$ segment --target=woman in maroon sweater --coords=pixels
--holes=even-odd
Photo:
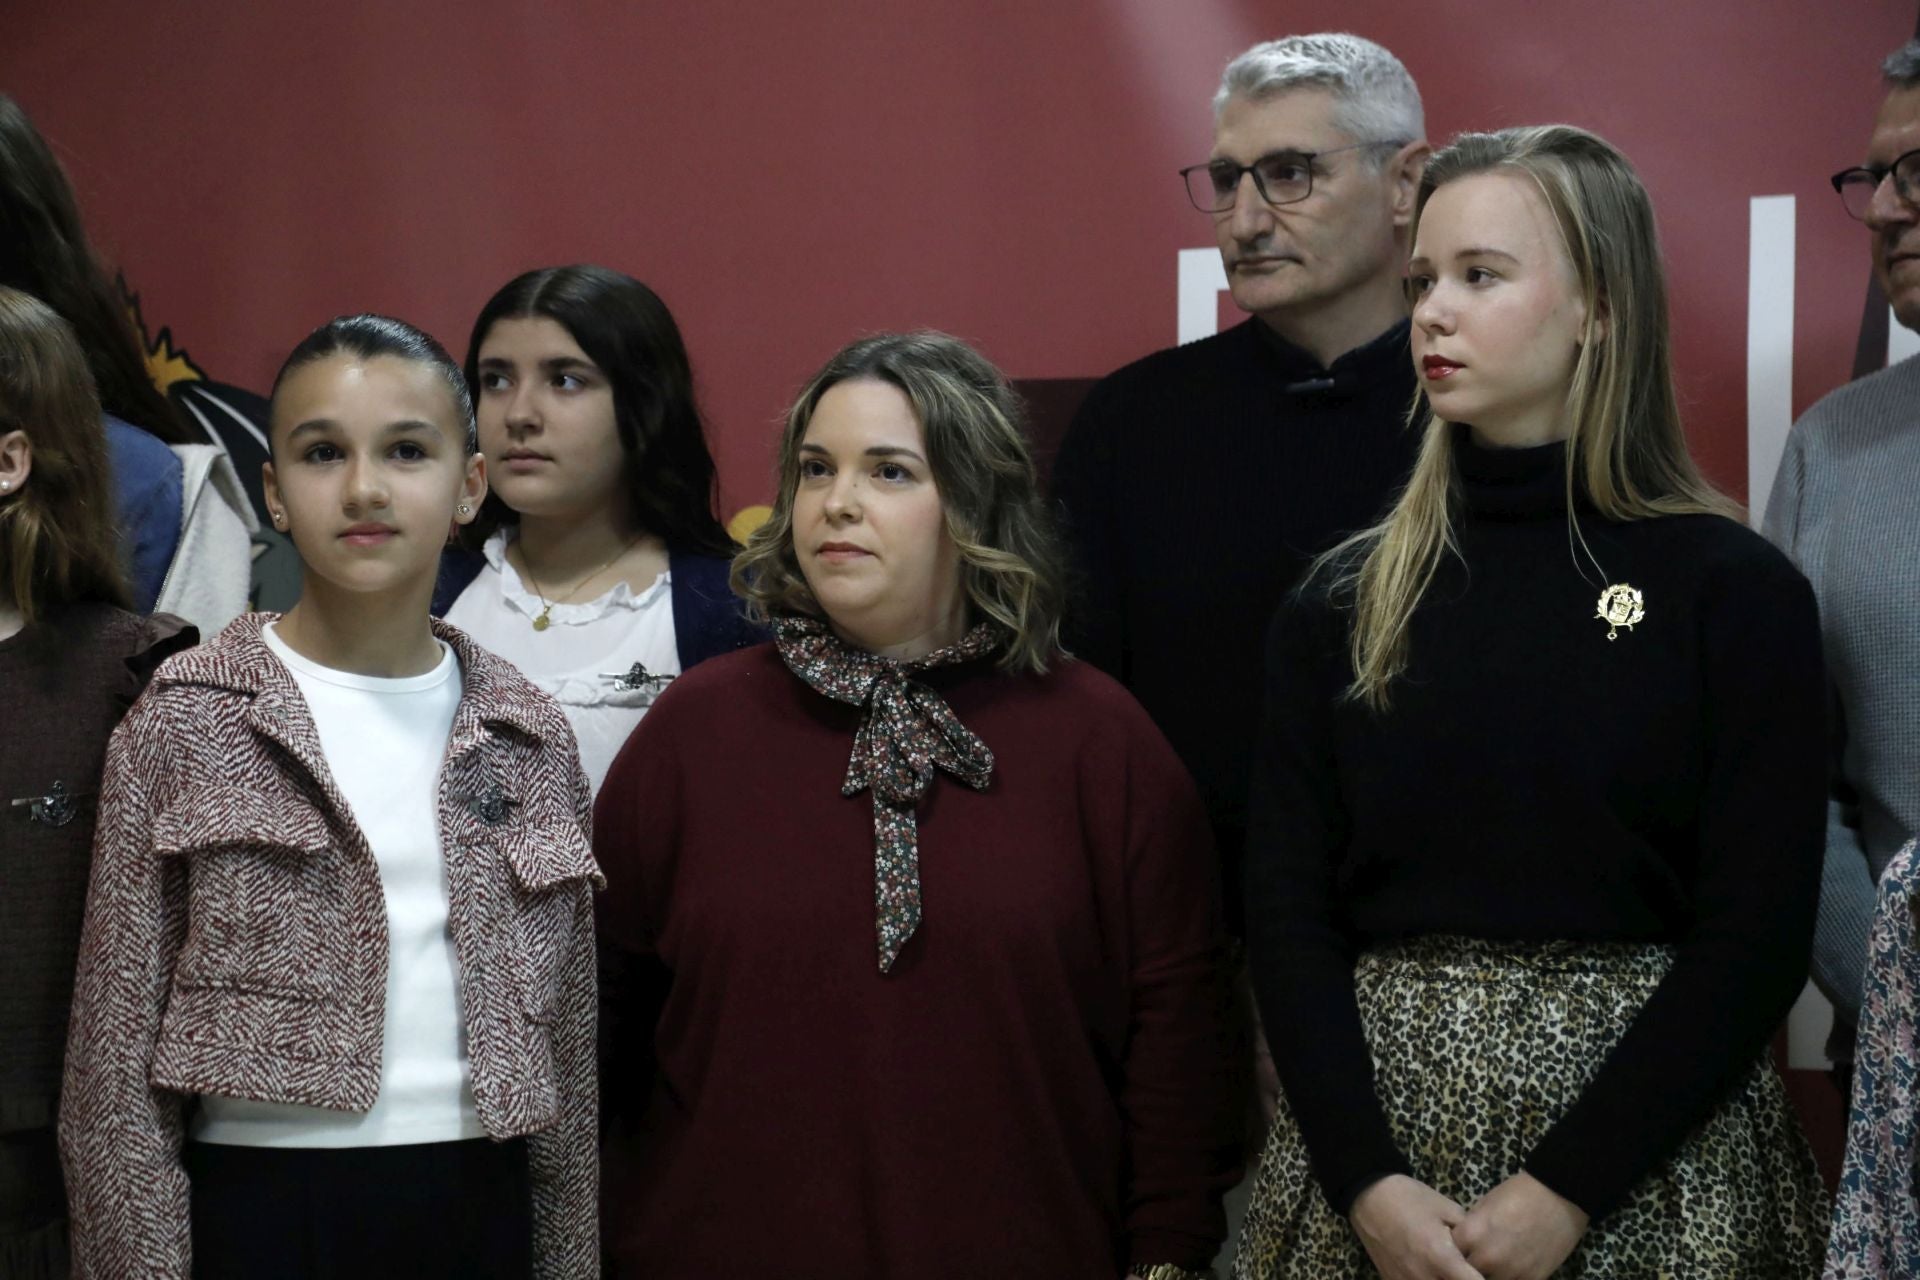
[[[600,912],[604,968],[607,1254],[622,1277],[1015,1277],[1092,1280],[1203,1275],[1224,1234],[1219,1197],[1235,1177],[1238,1085],[1222,1036],[1221,937],[1205,820],[1189,780],[1153,725],[1120,686],[1058,649],[1061,584],[1012,390],[994,368],[953,338],[922,333],[865,338],[839,353],[800,395],[783,435],[775,509],[735,566],[736,587],[774,624],[776,642],[705,663],[667,689],[615,762],[596,810],[596,852],[610,879]]]

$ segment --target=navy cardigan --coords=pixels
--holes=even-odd
[[[729,584],[729,559],[669,549],[670,592],[677,648],[682,672],[707,659],[769,639],[768,633],[747,619]],[[450,548],[443,554],[432,603],[433,616],[442,617],[487,564],[483,555],[460,548]]]

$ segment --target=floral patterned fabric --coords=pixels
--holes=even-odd
[[[1857,1042],[1847,1145],[1824,1272],[1827,1280],[1876,1280],[1920,1276],[1920,1203],[1915,1198],[1915,1160],[1920,1148],[1917,1103],[1916,998],[1920,993],[1920,946],[1916,946],[1915,893],[1920,890],[1920,858],[1912,841],[1894,855],[1881,876],[1869,945]]]
[[[964,727],[936,691],[913,678],[917,673],[987,657],[1001,645],[1001,633],[989,624],[978,624],[956,643],[906,663],[874,654],[841,641],[821,620],[790,615],[775,621],[776,647],[790,671],[825,697],[863,708],[841,794],[851,796],[870,788],[873,794],[876,899],[879,969],[887,973],[918,927],[922,913],[915,809],[938,768],[945,770],[978,791],[989,784],[995,759],[984,743]]]

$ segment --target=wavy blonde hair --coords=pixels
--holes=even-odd
[[[787,415],[778,457],[776,496],[770,517],[753,533],[732,565],[731,582],[755,618],[763,622],[782,612],[824,616],[801,571],[793,547],[793,504],[799,476],[800,448],[821,398],[836,383],[869,378],[895,386],[909,399],[923,432],[933,479],[941,499],[947,532],[958,550],[964,591],[975,613],[1000,625],[1008,637],[999,662],[1007,669],[1043,672],[1060,653],[1060,625],[1065,593],[1060,546],[1043,499],[1023,428],[1024,414],[1018,397],[1002,373],[965,343],[944,333],[922,332],[868,336],[843,347],[806,385]]]
[[[1568,389],[1566,471],[1570,540],[1598,567],[1578,525],[1573,497],[1580,493],[1604,519],[1622,521],[1686,514],[1740,515],[1739,507],[1706,482],[1688,453],[1672,376],[1667,292],[1652,204],[1633,167],[1616,148],[1592,133],[1563,124],[1460,135],[1427,163],[1418,196],[1413,231],[1435,190],[1464,177],[1493,172],[1517,173],[1533,183],[1552,213],[1587,313]],[[1315,569],[1329,573],[1336,594],[1349,596],[1354,614],[1350,642],[1355,677],[1347,696],[1382,711],[1388,706],[1390,684],[1407,669],[1409,622],[1445,554],[1460,555],[1453,528],[1461,489],[1452,448],[1453,424],[1436,417],[1421,398],[1411,416],[1426,423],[1423,443],[1409,483],[1383,521],[1329,550]]]
[[[102,410],[86,360],[72,328],[45,304],[20,291],[0,286],[0,436],[24,430],[32,447],[31,475],[22,489],[0,498],[0,592],[30,625],[58,607],[87,599],[130,608],[120,555]]]

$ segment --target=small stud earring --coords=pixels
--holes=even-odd
[[[0,481],[0,492],[6,492],[11,490],[11,481]]]
[[[272,520],[276,527],[283,527],[286,523],[286,517],[283,511],[274,511],[272,514]]]
[[[470,514],[471,510],[470,504],[462,502],[457,509],[459,515],[464,516]]]

